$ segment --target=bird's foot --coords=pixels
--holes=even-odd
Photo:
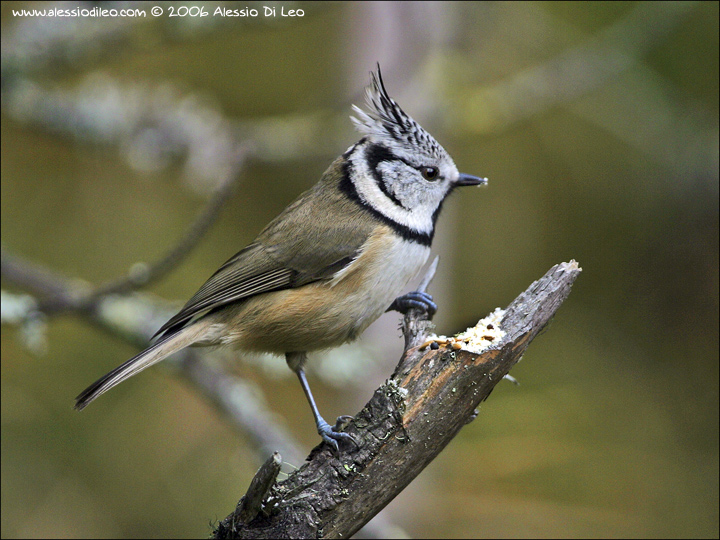
[[[405,315],[410,309],[416,309],[425,312],[430,320],[437,311],[438,307],[434,302],[431,295],[425,292],[415,291],[406,294],[395,299],[387,311],[397,311]]]
[[[352,442],[357,448],[359,445],[351,435],[340,430],[344,428],[353,417],[348,415],[342,415],[337,418],[335,426],[330,426],[324,419],[320,418],[317,424],[317,429],[322,439],[332,447],[336,456],[339,455],[339,448],[338,441]]]

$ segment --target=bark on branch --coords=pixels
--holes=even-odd
[[[500,324],[505,333],[503,340],[480,354],[450,347],[422,348],[423,325],[404,323],[404,330],[415,332],[406,351],[391,378],[375,392],[372,398],[346,429],[359,443],[359,448],[347,448],[336,457],[324,444],[315,448],[304,465],[287,479],[273,486],[255,518],[247,523],[233,513],[220,524],[215,532],[216,538],[348,538],[356,532],[406,487],[477,414],[476,407],[489,396],[494,387],[518,361],[534,337],[546,326],[569,293],[572,284],[581,270],[575,261],[554,266],[508,306]]]

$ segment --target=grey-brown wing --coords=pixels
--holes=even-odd
[[[156,334],[166,333],[184,325],[194,317],[215,308],[262,293],[302,286],[309,283],[330,278],[357,256],[376,225],[372,220],[364,219],[364,210],[350,200],[339,188],[340,160],[336,160],[318,184],[303,194],[267,226],[254,242],[231,258],[208,280],[177,314],[168,321]]]
[[[197,315],[216,307],[257,294],[290,286],[294,278],[294,270],[276,264],[271,259],[262,256],[261,247],[256,244],[251,244],[230,259],[201,286],[180,311],[164,324],[155,335],[161,334],[181,326]]]
[[[319,271],[308,272],[291,268],[283,265],[273,258],[261,244],[253,243],[227,261],[195,294],[178,313],[169,320],[157,331],[156,336],[182,326],[196,316],[215,308],[259,294],[298,286],[329,277],[351,261],[353,257],[343,257]]]

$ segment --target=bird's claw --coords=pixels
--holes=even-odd
[[[425,292],[415,291],[406,294],[395,299],[387,311],[397,311],[405,315],[410,309],[416,309],[425,312],[430,319],[437,311],[438,307],[434,302],[431,295]]]
[[[339,448],[338,441],[347,441],[352,442],[356,447],[360,446],[350,434],[340,431],[340,429],[344,428],[351,419],[352,421],[352,416],[344,415],[337,418],[336,424],[334,427],[330,425],[322,419],[318,423],[318,432],[324,441],[329,444],[334,451],[335,455],[339,455]]]

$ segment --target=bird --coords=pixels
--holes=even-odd
[[[447,151],[388,95],[378,63],[366,92],[367,111],[353,105],[355,116],[349,117],[362,137],[330,165],[317,184],[299,196],[261,231],[255,240],[224,263],[153,337],[154,343],[95,382],[77,396],[75,406],[78,411],[121,382],[188,346],[229,345],[241,351],[283,354],[289,367],[297,376],[311,408],[319,436],[338,453],[338,441],[354,441],[339,425],[331,426],[321,417],[308,384],[304,368],[308,352],[332,348],[354,340],[387,310],[405,313],[412,308],[423,310],[430,318],[438,308],[429,294],[417,291],[398,296],[423,267],[430,253],[436,222],[445,199],[456,187],[484,185],[488,179],[460,173]]]

